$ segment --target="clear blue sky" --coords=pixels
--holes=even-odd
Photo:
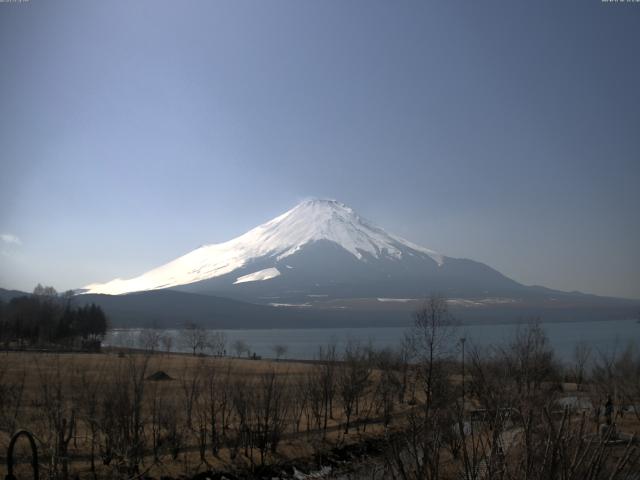
[[[479,260],[524,283],[640,299],[640,3],[606,4],[599,0],[503,2],[391,1],[159,1],[155,0],[67,1],[32,0],[0,5],[0,287],[30,289],[39,281],[62,289],[138,274],[203,244],[227,240],[313,196],[336,198],[390,231],[445,254]]]

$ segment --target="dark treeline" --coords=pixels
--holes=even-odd
[[[72,301],[73,293],[69,292],[60,295],[53,287],[45,287],[38,285],[34,290],[33,294],[14,298],[7,303],[0,301],[0,342],[7,348],[13,346],[19,348],[57,346],[67,348],[79,348],[85,350],[98,350],[107,329],[107,317],[98,305],[75,306]]]

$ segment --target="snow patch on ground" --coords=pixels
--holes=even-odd
[[[483,306],[483,304],[477,301],[473,300],[465,299],[455,298],[453,299],[447,299],[447,303],[450,305],[462,307],[476,307]]]
[[[462,307],[482,307],[490,305],[513,303],[517,302],[515,299],[496,297],[488,297],[490,298],[472,299],[466,299],[458,298],[448,299],[447,302],[450,305]]]
[[[277,307],[311,307],[312,305],[308,303],[299,304],[281,303],[269,303],[270,306]]]
[[[417,299],[413,299],[409,298],[410,299],[402,298],[377,298],[377,301],[382,302],[396,302],[403,303],[410,302],[415,300]]]

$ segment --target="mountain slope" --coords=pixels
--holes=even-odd
[[[11,290],[0,288],[0,301],[7,302],[14,298],[29,295],[31,294],[29,293],[16,290]]]
[[[300,308],[285,308],[253,304],[220,297],[167,290],[157,290],[121,295],[88,294],[75,296],[74,301],[79,306],[94,303],[101,306],[107,314],[112,327],[128,327],[178,328],[190,323],[209,328],[241,329],[246,328],[315,328],[381,326],[408,326],[412,320],[411,312],[401,311],[385,311],[355,312],[337,309],[332,310]]]
[[[322,303],[318,308],[302,307],[274,307],[266,305],[257,305],[209,295],[203,295],[167,290],[156,290],[122,295],[89,294],[76,296],[73,301],[80,305],[94,303],[101,306],[106,312],[112,327],[134,327],[179,328],[188,323],[193,323],[209,328],[241,329],[246,328],[318,328],[392,326],[408,326],[412,324],[414,311],[421,306],[421,301],[401,302],[388,302],[349,300]],[[455,318],[464,322],[477,323],[515,322],[538,318],[548,321],[581,321],[631,318],[637,311],[638,303],[616,301],[599,297],[584,296],[579,303],[572,297],[554,302],[539,298],[527,302],[487,303],[450,299],[449,306]]]

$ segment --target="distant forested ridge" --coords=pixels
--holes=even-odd
[[[0,299],[0,343],[6,348],[58,347],[87,350],[98,350],[108,327],[108,319],[100,306],[93,304],[75,306],[72,292],[60,294],[52,287],[44,287],[39,284],[32,293],[14,297],[6,301]]]

